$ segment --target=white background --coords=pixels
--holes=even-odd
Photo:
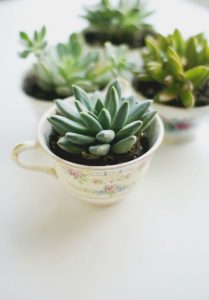
[[[201,127],[196,141],[183,145],[163,145],[156,154],[146,178],[126,200],[115,206],[101,209],[72,199],[67,190],[51,177],[22,170],[11,161],[11,150],[15,144],[24,140],[35,139],[37,120],[29,101],[20,91],[19,86],[27,62],[21,61],[17,56],[18,46],[18,31],[25,30],[30,32],[44,24],[48,27],[49,42],[65,41],[70,31],[80,30],[85,23],[75,16],[80,14],[80,5],[91,1],[44,0],[29,1],[19,0],[0,1],[0,172],[0,299],[5,300],[164,300],[209,300],[209,137],[209,126]],[[178,0],[153,0],[151,6],[159,10],[151,19],[162,33],[169,33],[177,26],[187,35],[203,31],[209,32],[209,13],[206,8]],[[34,153],[33,160],[38,159]]]

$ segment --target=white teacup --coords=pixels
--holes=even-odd
[[[56,108],[54,104],[42,117],[39,123],[38,130],[38,140],[31,142],[23,142],[16,146],[13,151],[13,157],[19,166],[26,169],[37,171],[45,172],[57,177],[65,186],[69,188],[74,196],[89,202],[99,205],[104,205],[111,204],[125,197],[130,190],[144,175],[149,165],[152,156],[163,140],[164,130],[162,122],[158,115],[156,118],[146,131],[150,145],[150,149],[145,154],[134,160],[125,163],[109,166],[90,166],[73,163],[65,160],[55,155],[49,148],[49,138],[52,128],[47,119],[50,116],[56,114]],[[38,148],[41,147],[48,155],[51,159],[52,164],[51,168],[43,166],[35,166],[29,165],[20,160],[19,154],[24,151],[30,149]],[[70,102],[74,100],[72,99],[65,100]]]

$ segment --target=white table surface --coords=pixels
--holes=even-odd
[[[20,60],[16,55],[18,48],[18,30],[31,31],[46,23],[50,42],[65,40],[69,32],[80,29],[85,23],[75,17],[82,3],[91,1],[9,0],[0,2],[0,143],[1,147],[0,164],[1,168],[0,177],[1,186],[0,193],[0,299],[5,300],[164,300],[209,300],[209,294],[209,128],[206,124],[200,131],[197,139],[193,142],[183,145],[163,145],[156,154],[146,179],[130,194],[128,199],[114,206],[101,209],[70,198],[68,191],[53,178],[20,169],[11,160],[11,151],[14,145],[20,141],[35,139],[37,121],[32,108],[19,89],[19,83],[23,70],[27,63]],[[179,0],[153,0],[152,5],[159,10],[152,18],[158,29],[167,34],[176,27],[181,28],[187,35],[203,31],[209,32],[209,11],[201,7]],[[33,160],[38,159],[34,153]]]

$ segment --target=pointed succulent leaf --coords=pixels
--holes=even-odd
[[[107,94],[106,95],[105,102],[108,102],[108,100],[111,96],[111,93],[113,86],[116,90],[119,98],[121,98],[121,88],[118,80],[114,80],[110,85],[108,88]]]
[[[170,47],[169,47],[167,51],[167,60],[168,58],[167,67],[168,71],[171,72],[172,75],[176,77],[177,76],[183,73],[183,66],[180,58],[174,50]]]
[[[130,136],[129,136],[119,141],[113,145],[111,150],[112,150],[113,153],[120,154],[126,153],[126,152],[130,151],[132,147],[136,144],[137,140],[136,136],[132,136],[134,135]]]
[[[64,135],[68,132],[71,132],[85,134],[89,132],[86,127],[65,117],[57,115],[47,118],[49,119],[48,120],[52,125],[53,127],[59,134]]]
[[[88,108],[87,110],[86,106],[83,105],[80,101],[76,100],[74,102],[77,110],[79,113],[82,112],[88,112]]]
[[[138,132],[139,132],[140,129],[143,124],[143,122],[141,121],[135,121],[133,122],[128,124],[119,131],[116,134],[116,140],[119,140],[125,138],[129,136],[134,135]]]
[[[84,90],[77,86],[73,86],[73,89],[74,95],[76,99],[77,100],[81,102],[88,110],[92,111],[93,109],[91,101],[88,96]]]
[[[61,137],[58,141],[57,143],[60,148],[65,151],[72,154],[81,154],[84,150],[85,152],[86,148],[81,146],[76,145],[72,143],[65,137]]]
[[[75,133],[71,132],[67,132],[65,136],[71,143],[78,145],[88,145],[94,143],[95,139],[96,138],[91,136]]]
[[[173,37],[175,41],[176,46],[175,44],[177,50],[179,54],[183,56],[185,51],[185,48],[186,44],[184,39],[181,33],[178,29],[176,29],[173,34]]]
[[[189,68],[190,66],[190,68],[197,65],[197,56],[198,58],[197,49],[197,42],[195,37],[194,36],[192,37],[187,41],[186,50],[186,56],[188,61],[187,62]]]
[[[64,100],[57,99],[56,101],[55,99],[55,103],[60,113],[64,116],[76,122],[82,122],[80,116],[80,114],[71,108],[68,103]]]
[[[89,152],[93,154],[93,155],[100,156],[104,156],[108,154],[110,149],[110,145],[108,144],[99,144],[101,145],[90,146],[89,148]]]
[[[115,137],[115,132],[112,130],[104,130],[100,131],[96,136],[96,139],[101,142],[104,143],[108,143],[112,142],[112,141]]]
[[[43,26],[42,27],[40,31],[40,39],[43,39],[46,35],[47,29],[46,31],[46,26],[45,25]]]
[[[195,98],[193,94],[190,90],[183,90],[180,94],[180,98],[184,107],[189,108],[193,107],[195,104]]]
[[[147,71],[149,75],[152,79],[153,80],[154,80],[162,84],[163,83],[165,78],[167,74],[165,70],[163,70],[163,68],[162,64],[158,62],[150,61],[149,63],[148,61],[146,68],[147,66]]]
[[[96,116],[93,112],[88,111],[88,114],[93,117],[97,120],[98,120],[97,114]]]
[[[145,112],[151,105],[153,101],[154,100],[145,100],[147,101],[140,102],[136,104],[130,109],[128,118],[127,123],[131,123],[132,122],[140,119]]]
[[[109,129],[111,124],[111,117],[109,111],[107,109],[103,108],[100,113],[98,117],[98,119],[100,123],[104,129]]]
[[[197,66],[199,67],[195,67],[185,72],[185,76],[186,80],[191,81],[193,85],[194,88],[197,88],[201,86],[209,76],[209,68],[205,66]]]
[[[84,123],[88,129],[92,134],[96,134],[101,131],[103,130],[103,128],[99,122],[93,117],[87,113],[86,112],[82,112],[80,113],[81,117],[81,118]]]
[[[20,38],[24,43],[24,45],[25,43],[28,47],[33,46],[33,44],[28,35],[26,32],[20,32],[19,34]]]
[[[146,46],[149,50],[151,53],[153,58],[156,60],[160,61],[162,59],[161,56],[160,49],[159,49],[157,41],[152,37],[150,36],[148,36],[145,41],[146,42]]]
[[[104,107],[104,106],[101,100],[99,99],[98,99],[95,106],[94,111],[94,112],[97,116],[100,112]]]
[[[105,107],[109,112],[112,118],[114,117],[117,110],[118,110],[119,104],[119,97],[115,88],[113,86],[110,93],[110,97],[108,98],[106,98],[104,105]]]
[[[148,128],[153,121],[155,117],[157,112],[155,111],[150,111],[146,113],[145,113],[142,119],[143,124],[142,125],[139,131],[140,132],[142,132]]]
[[[117,132],[118,131],[124,126],[127,120],[128,116],[129,107],[129,103],[126,101],[124,102],[123,102],[121,106],[117,112],[114,119],[112,124],[111,127],[113,130]]]

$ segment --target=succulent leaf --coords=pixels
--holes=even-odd
[[[88,129],[88,130],[94,134],[96,134],[101,131],[103,130],[103,128],[99,122],[100,121],[98,121],[93,117],[87,113],[85,112],[81,112],[80,115],[82,120]]]
[[[104,130],[100,131],[96,136],[96,139],[101,142],[105,143],[109,143],[112,142],[112,141],[115,137],[115,132],[112,130]]]
[[[108,110],[104,108],[103,108],[100,113],[98,117],[98,119],[100,123],[104,129],[109,129],[111,124],[111,116]]]
[[[97,156],[103,156],[107,155],[110,149],[110,145],[108,144],[100,144],[102,145],[90,146],[89,149],[90,153],[91,153]]]
[[[186,80],[190,81],[193,85],[194,88],[197,88],[201,86],[209,76],[209,68],[204,66],[199,66],[191,69],[186,72],[185,71],[185,76]]]
[[[83,105],[80,101],[76,100],[74,101],[75,105],[76,108],[79,113],[82,112],[88,112],[88,108]]]
[[[120,107],[115,115],[115,117],[111,126],[112,129],[116,131],[120,130],[125,124],[127,120],[128,116],[129,107],[129,103],[126,101],[122,103],[121,107]]]
[[[148,100],[146,101],[145,101],[141,103],[140,102],[136,104],[132,107],[131,108],[129,112],[127,123],[130,123],[137,120],[141,119],[142,115],[148,110],[151,105],[153,101],[152,100]]]
[[[80,116],[80,114],[76,111],[71,109],[68,104],[65,101],[58,99],[54,101],[56,102],[55,103],[57,107],[59,112],[64,116],[72,120],[73,121],[78,122],[82,122]]]
[[[73,90],[76,100],[80,101],[88,110],[92,111],[92,105],[88,97],[88,96],[84,90],[77,86],[73,86]]]
[[[143,116],[142,121],[143,123],[140,129],[138,130],[141,132],[142,132],[147,129],[148,125],[149,127],[150,125],[154,119],[156,115],[157,112],[155,111],[148,111],[150,112],[146,112]]]
[[[95,106],[94,111],[94,112],[97,116],[100,112],[104,107],[104,106],[101,100],[99,99],[98,99]]]
[[[109,112],[111,116],[112,117],[113,117],[118,109],[119,105],[119,97],[115,88],[113,87],[112,87],[110,92],[110,96],[106,98],[104,105],[105,107]]]
[[[133,135],[137,133],[140,129],[142,127],[143,123],[142,121],[135,121],[133,122],[129,124],[128,124],[119,131],[116,134],[116,138],[117,140],[125,138],[127,136]]]
[[[127,152],[131,150],[132,147],[136,144],[137,140],[136,136],[132,135],[134,136],[130,136],[125,138],[114,144],[112,148],[112,152],[118,154],[122,154]]]
[[[81,154],[84,150],[85,152],[86,148],[81,146],[75,145],[75,144],[70,142],[66,137],[61,137],[58,141],[57,143],[60,148],[65,151],[72,154]]]
[[[79,123],[65,117],[57,115],[48,118],[48,120],[53,126],[53,127],[59,134],[64,135],[68,132],[70,131],[71,132],[85,134],[89,132],[88,129]]]
[[[95,139],[95,137],[85,135],[81,134],[79,134],[71,132],[67,132],[65,136],[71,143],[78,145],[88,145],[94,143]]]
[[[192,92],[188,90],[183,90],[180,94],[180,98],[183,104],[186,108],[190,108],[194,106],[195,100],[194,96]]]

